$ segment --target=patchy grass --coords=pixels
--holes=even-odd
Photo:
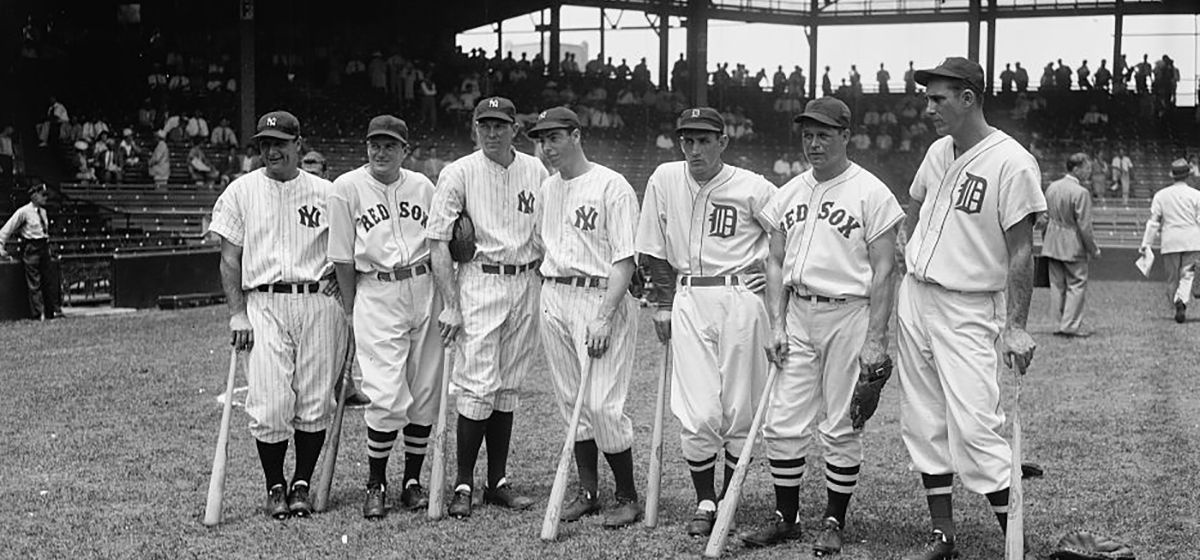
[[[534,510],[516,514],[484,506],[469,521],[429,521],[421,514],[395,512],[379,523],[360,519],[361,486],[367,476],[361,411],[348,410],[330,512],[306,520],[272,521],[261,514],[262,478],[243,409],[235,409],[223,525],[209,530],[200,523],[221,409],[213,398],[223,390],[228,357],[225,310],[216,308],[0,324],[6,405],[0,413],[0,438],[4,441],[0,474],[0,524],[6,531],[4,558],[288,558],[292,557],[515,558],[697,558],[704,545],[681,531],[694,506],[690,481],[679,453],[677,422],[667,419],[662,521],[658,529],[603,530],[597,516],[577,524],[563,524],[559,543],[543,544],[537,537],[565,426],[553,403],[544,364],[530,374],[516,424],[510,471],[517,487],[542,501]],[[1161,304],[1160,286],[1142,283],[1094,283],[1088,313],[1097,335],[1084,341],[1050,337],[1045,290],[1036,292],[1030,327],[1040,345],[1031,374],[1024,380],[1022,405],[1028,458],[1045,466],[1046,477],[1026,482],[1028,506],[1026,526],[1043,555],[1064,532],[1083,527],[1128,541],[1143,559],[1192,559],[1200,529],[1196,506],[1200,472],[1196,443],[1200,427],[1196,357],[1200,341],[1200,324],[1175,325]],[[867,436],[867,457],[849,522],[844,559],[896,558],[923,540],[929,522],[918,475],[910,471],[898,428],[898,388],[893,382]],[[639,334],[638,367],[628,405],[638,435],[635,450],[639,490],[643,490],[661,348],[643,311]],[[956,488],[956,513],[964,558],[1001,559],[1004,544],[984,498]],[[806,541],[764,551],[743,549],[731,539],[730,555],[748,559],[807,555],[825,499],[818,457],[813,457],[802,491]],[[764,460],[753,464],[737,522],[742,528],[758,524],[773,510],[773,495]],[[603,497],[611,503],[611,476],[602,465]],[[1014,380],[1005,375],[1006,403]]]

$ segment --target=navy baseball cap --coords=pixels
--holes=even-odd
[[[979,92],[983,92],[985,79],[983,69],[978,63],[962,57],[948,57],[941,64],[934,68],[918,70],[914,73],[914,78],[917,83],[926,86],[933,80],[937,78],[946,78],[959,80],[965,83],[969,88]]]
[[[849,128],[851,123],[851,111],[845,103],[835,97],[822,97],[810,101],[806,104],[804,112],[794,118],[792,122],[799,123],[805,119],[809,119],[828,126],[844,129]]]
[[[473,118],[477,121],[485,119],[498,119],[511,123],[515,122],[516,109],[513,103],[509,99],[501,97],[489,97],[480,101],[475,108]]]
[[[406,145],[410,142],[408,141],[409,131],[405,121],[397,117],[390,115],[381,115],[372,119],[369,124],[366,136],[369,139],[375,136],[386,136],[401,141]]]
[[[288,111],[273,111],[262,116],[259,120],[257,126],[257,132],[253,138],[257,139],[266,137],[284,140],[292,140],[300,136],[300,125],[298,119]]]
[[[717,110],[709,107],[699,107],[684,110],[681,114],[677,122],[675,133],[679,134],[686,130],[690,130],[710,132],[714,132],[721,134],[725,134],[725,123],[723,118]]]
[[[556,129],[577,129],[581,127],[580,122],[576,113],[567,107],[562,106],[549,109],[540,113],[536,123],[528,132],[529,136],[535,138],[539,136],[544,132]]]

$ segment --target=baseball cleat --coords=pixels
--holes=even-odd
[[[606,514],[603,521],[603,527],[610,529],[615,529],[625,527],[634,524],[642,517],[643,509],[636,499],[622,498],[618,497],[618,506]]]
[[[277,519],[287,519],[291,514],[287,501],[285,489],[283,484],[275,484],[268,492],[265,508],[268,514]]]
[[[581,489],[576,496],[563,510],[560,519],[566,522],[574,522],[579,520],[584,516],[598,513],[601,509],[599,497],[585,490]]]
[[[941,530],[934,530],[926,544],[921,549],[910,554],[904,557],[904,560],[950,560],[959,558],[959,553],[955,546],[953,538],[948,538]]]
[[[415,481],[411,484],[407,484],[402,491],[400,498],[401,505],[407,510],[413,511],[428,507],[429,501],[427,493],[420,483]]]
[[[291,514],[297,517],[307,517],[311,515],[312,511],[312,505],[309,496],[309,487],[307,483],[302,481],[293,483],[292,488],[287,497],[287,504]]]
[[[1186,321],[1186,311],[1187,305],[1182,301],[1176,300],[1174,306],[1175,304],[1175,311],[1174,318],[1175,322],[1181,324]]]
[[[840,523],[833,517],[826,517],[821,524],[821,531],[818,535],[813,545],[813,552],[815,557],[823,557],[840,553],[842,546],[842,528]]]
[[[485,504],[497,505],[512,510],[523,510],[528,508],[535,503],[533,499],[516,493],[512,489],[510,484],[506,481],[502,480],[496,488],[489,488],[484,490],[483,499]]]
[[[766,526],[758,530],[742,534],[740,538],[747,547],[754,548],[767,547],[802,538],[801,528],[798,523],[785,521],[783,517],[779,512],[775,512]]]
[[[470,487],[465,485],[461,485],[455,489],[454,495],[448,507],[448,515],[457,519],[463,519],[471,516],[472,510],[472,491]]]
[[[694,512],[693,516],[686,526],[686,531],[689,536],[698,537],[708,537],[712,531],[716,516],[716,510],[698,509]]]
[[[386,500],[386,488],[380,484],[372,484],[367,486],[365,499],[362,511],[364,519],[379,519],[383,518],[387,515]]]

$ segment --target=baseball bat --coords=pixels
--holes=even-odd
[[[1022,480],[1022,460],[1023,462],[1020,401],[1021,399],[1022,375],[1018,372],[1016,376],[1016,382],[1014,399],[1012,428],[1013,433],[1011,476],[1009,502],[1009,511],[1007,519],[1006,544],[1006,560],[1024,560],[1024,532],[1023,525],[1024,503]]]
[[[225,398],[216,449],[215,451],[204,519],[203,523],[207,526],[214,526],[220,523],[223,517],[223,498],[227,461],[227,451],[231,420],[234,385],[237,361],[237,349],[231,349],[226,385]]]
[[[584,398],[588,388],[592,370],[592,360],[589,358],[583,372],[575,401],[564,444],[558,464],[556,473],[547,507],[540,538],[546,541],[556,540],[560,521],[560,515],[566,490],[575,437],[582,411]]]
[[[453,369],[453,358],[454,352],[452,348],[446,348],[444,352],[440,399],[436,421],[432,437],[432,455],[429,502],[427,514],[430,519],[437,520],[442,518],[445,512],[444,497],[446,462],[446,416],[448,408],[450,381]]]
[[[337,396],[337,404],[324,448],[319,470],[319,479],[314,489],[313,504],[314,511],[319,513],[325,512],[328,508],[332,484],[335,472],[337,455],[339,450],[346,400],[348,396],[348,387],[351,383],[351,378],[354,361],[355,344],[352,330],[347,346],[346,355],[341,372],[341,386]]]
[[[709,558],[719,558],[723,553],[736,510],[740,501],[741,488],[747,472],[754,446],[761,429],[779,368],[772,366],[767,379],[754,416],[749,433],[744,444],[729,485],[724,491],[724,499],[720,502],[715,523],[703,555]]]
[[[664,347],[664,358],[659,380],[650,454],[650,461],[644,525],[649,528],[657,527],[661,489],[661,479],[663,459],[663,430],[665,406],[667,390],[671,373],[671,364],[672,354],[669,342]]]

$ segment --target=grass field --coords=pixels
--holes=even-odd
[[[214,398],[223,390],[228,357],[224,307],[0,325],[6,404],[0,412],[0,523],[5,533],[3,558],[694,558],[704,546],[681,531],[694,506],[690,481],[679,453],[677,423],[671,417],[666,429],[663,515],[657,530],[638,526],[614,532],[601,529],[597,516],[562,528],[560,542],[546,545],[537,538],[565,427],[551,400],[543,361],[528,377],[515,428],[510,474],[518,488],[540,499],[537,507],[520,515],[482,506],[469,521],[428,521],[423,514],[396,512],[378,523],[360,518],[361,489],[366,473],[362,412],[348,410],[330,512],[309,519],[278,522],[261,515],[262,478],[243,410],[235,408],[223,526],[211,529],[200,524],[221,410]],[[1042,555],[1067,530],[1086,528],[1130,542],[1141,559],[1197,559],[1200,410],[1196,397],[1200,322],[1176,325],[1163,305],[1157,283],[1101,283],[1092,285],[1088,321],[1099,333],[1086,341],[1050,337],[1046,290],[1036,291],[1030,327],[1040,346],[1024,386],[1022,403],[1027,459],[1044,465],[1046,476],[1026,482],[1027,528]],[[847,529],[846,559],[894,559],[924,540],[929,526],[918,474],[908,471],[908,458],[899,435],[897,383],[888,385],[880,412],[868,426],[867,457]],[[635,380],[627,407],[635,423],[639,490],[643,491],[661,347],[643,311]],[[1004,545],[985,499],[956,487],[956,514],[964,559],[1001,559]],[[805,541],[762,552],[731,544],[728,556],[749,559],[807,556],[825,498],[819,460],[814,455],[802,489]],[[761,523],[773,510],[773,495],[764,460],[754,462],[736,522],[743,527]],[[611,504],[611,474],[602,466],[602,495]],[[1013,379],[1005,375],[1006,403]]]

